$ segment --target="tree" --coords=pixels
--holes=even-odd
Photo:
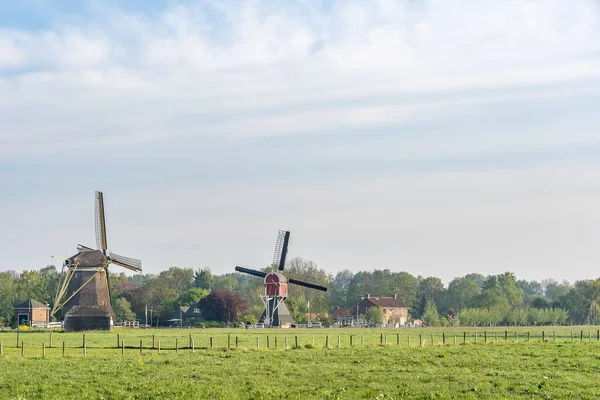
[[[351,282],[354,275],[350,270],[346,269],[337,273],[332,282],[332,301],[331,308],[340,307],[345,307],[349,304],[348,300],[347,295],[348,288]]]
[[[0,326],[11,323],[13,317],[13,302],[15,301],[16,293],[15,277],[16,273],[10,271],[6,272],[0,272]]]
[[[449,307],[453,308],[459,311],[466,307],[473,306],[477,297],[482,291],[475,281],[463,277],[461,278],[456,278],[451,281],[448,286],[447,295],[448,303]]]
[[[430,326],[440,326],[440,317],[437,308],[435,304],[432,300],[428,300],[426,304],[425,309],[423,315],[423,324]]]
[[[124,298],[118,298],[115,302],[113,307],[116,317],[118,321],[128,321],[135,320],[136,316],[134,312],[131,310],[131,306],[128,300]]]
[[[384,313],[381,307],[377,306],[374,306],[369,308],[366,312],[365,319],[370,323],[379,325],[383,323],[384,317]]]
[[[213,291],[207,296],[201,299],[197,305],[200,310],[205,320],[220,321],[227,324],[238,321],[247,311],[248,307],[246,300],[237,294],[232,292],[224,291],[218,289]]]
[[[203,269],[196,271],[194,275],[194,284],[193,284],[195,288],[204,289],[211,289],[212,275],[210,270],[208,267]]]
[[[192,306],[199,302],[203,298],[209,295],[210,291],[206,289],[194,288],[187,290],[180,295],[178,302],[180,306]]]

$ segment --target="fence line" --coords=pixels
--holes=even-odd
[[[71,354],[86,357],[100,350],[120,350],[123,356],[134,348],[140,355],[174,353],[187,350],[191,351],[216,349],[220,350],[245,349],[268,350],[295,350],[305,348],[345,349],[377,346],[406,348],[458,346],[471,344],[481,346],[527,343],[570,343],[580,343],[591,342],[600,343],[600,329],[595,329],[595,334],[590,330],[563,330],[558,332],[554,330],[541,330],[532,332],[499,330],[481,332],[471,331],[433,332],[428,339],[420,332],[418,344],[411,342],[411,334],[396,333],[396,340],[388,340],[388,335],[383,333],[360,336],[360,341],[354,340],[354,333],[337,335],[337,346],[330,346],[329,335],[305,335],[267,334],[237,335],[225,334],[212,336],[187,334],[187,345],[181,345],[181,337],[149,335],[127,336],[128,346],[120,333],[115,333],[116,345],[109,345],[111,340],[104,336],[100,340],[92,334],[81,334],[79,344],[77,344],[77,335],[69,334],[68,341],[62,340],[62,356],[70,349],[81,349]],[[16,333],[0,333],[0,357],[17,354],[23,356],[36,357],[40,355],[40,348],[42,359],[61,351],[61,347],[46,346],[52,342],[52,333],[48,336],[37,333],[14,332]],[[16,353],[4,344],[11,342],[10,334],[16,339],[14,349],[21,349]],[[204,337],[204,346],[197,347],[197,337]],[[285,345],[279,349],[277,344],[283,335]],[[293,340],[292,347],[288,346],[288,337]],[[463,341],[457,340],[461,333]],[[236,346],[232,346],[232,338]],[[504,341],[498,339],[503,336]]]

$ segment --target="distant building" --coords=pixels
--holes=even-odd
[[[406,325],[408,321],[408,307],[395,295],[391,297],[385,297],[373,296],[367,294],[355,307],[346,308],[337,307],[331,314],[332,318],[342,325],[354,325],[357,321],[357,315],[365,315],[370,308],[377,306],[383,309],[384,317],[383,325]]]
[[[49,313],[50,311],[48,306],[38,301],[30,299],[15,306],[14,310],[16,319],[18,326],[25,325],[29,326],[38,325],[47,325],[49,322]]]
[[[396,295],[392,297],[379,297],[368,294],[353,308],[358,310],[359,315],[363,315],[367,313],[368,309],[375,306],[382,308],[384,315],[384,325],[406,325],[408,318],[408,308],[402,301],[398,299]]]
[[[334,320],[342,325],[347,326],[354,325],[356,318],[356,308],[346,308],[338,307],[332,311],[331,316]]]

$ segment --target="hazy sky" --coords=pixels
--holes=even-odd
[[[235,266],[261,267],[270,263],[278,228],[292,231],[290,255],[307,257],[329,272],[380,268],[448,279],[471,272],[490,274],[511,271],[526,279],[583,279],[600,277],[600,3],[596,0],[486,1],[459,0],[349,1],[109,1],[53,2],[26,0],[0,3],[0,268],[22,270],[46,266],[52,254],[66,256],[79,243],[94,246],[94,190],[105,193],[109,250],[142,259],[145,272],[157,272],[170,266],[209,267],[216,273],[232,272]]]

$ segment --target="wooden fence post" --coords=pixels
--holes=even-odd
[[[270,344],[269,335],[267,335],[266,338],[266,346],[268,350],[270,348]]]
[[[557,332],[553,331],[553,340],[555,343],[556,339],[556,333]]]
[[[527,342],[531,341],[530,340],[530,332],[527,332]]]
[[[298,349],[298,336],[295,336],[295,348]],[[338,339],[338,343],[339,345],[339,341]],[[339,337],[338,338],[339,340]]]
[[[380,344],[383,344],[383,334],[380,334]]]
[[[328,348],[329,347],[328,342],[328,335],[326,335],[326,342],[325,347]]]
[[[443,341],[443,346],[447,345],[446,344],[445,332],[443,332],[443,339],[442,343]]]
[[[235,348],[238,349],[238,336],[236,336],[235,341]]]
[[[62,355],[64,358],[65,354],[65,343],[63,340],[62,345]]]
[[[487,343],[487,331],[484,331],[484,343]]]
[[[419,334],[419,344],[421,348],[423,346],[422,335],[423,334]]]
[[[581,330],[580,335],[580,343],[583,339],[583,330]]]
[[[227,342],[228,344],[227,345],[229,350],[231,348],[230,344],[231,340],[231,338],[229,334],[228,335],[228,342]]]
[[[44,341],[42,344],[42,357],[45,358],[46,358],[46,349]]]
[[[212,350],[213,347],[213,339],[212,335],[209,339],[209,345]]]
[[[124,356],[125,350],[124,341],[125,340],[121,341],[121,350],[122,356]]]
[[[52,332],[50,332],[49,337],[49,347],[52,348],[53,346],[52,336]]]
[[[350,345],[350,347],[353,347],[353,337],[351,334],[349,339]]]
[[[466,343],[466,332],[467,331],[463,332],[463,343]]]
[[[453,337],[454,335],[454,344],[456,347],[457,341],[457,339],[455,331]]]
[[[257,336],[256,341],[256,349],[258,350],[260,346],[259,342],[259,338]]]
[[[140,340],[140,347],[139,345],[140,356],[144,355],[143,354],[143,342],[141,338]]]
[[[542,342],[546,341],[545,340],[545,331],[542,331]]]
[[[3,345],[2,341],[1,343],[0,341],[0,357],[2,357],[4,352]]]
[[[341,346],[341,338],[339,334],[338,337],[338,343],[337,347],[340,348]]]
[[[83,354],[84,358],[87,357],[87,347],[85,339],[85,333],[83,336]]]
[[[177,354],[178,352],[178,338],[175,338],[175,348]],[[212,346],[212,336],[211,338],[211,348]]]
[[[24,343],[25,342],[21,341],[21,356],[24,357],[25,353],[25,348]]]
[[[86,345],[86,339],[85,334],[82,334],[82,347],[84,347],[85,349]]]
[[[20,344],[19,337],[19,332],[17,329],[16,336],[16,347],[19,348],[19,342]]]
[[[152,337],[152,349],[155,349],[155,334],[153,334]]]
[[[191,349],[192,345],[192,340],[193,342],[192,336],[193,335],[189,334],[189,346]]]
[[[478,335],[477,331],[476,330],[474,338],[474,342],[477,343]]]
[[[192,339],[191,346],[192,352],[195,352],[195,344],[194,339]]]
[[[288,343],[287,336],[285,336],[284,339],[284,349],[287,350],[288,348]]]
[[[399,333],[397,333],[397,345],[400,345],[400,342]]]
[[[161,348],[160,340],[158,340],[157,344],[158,346],[157,351],[158,349],[158,354],[160,354]]]

